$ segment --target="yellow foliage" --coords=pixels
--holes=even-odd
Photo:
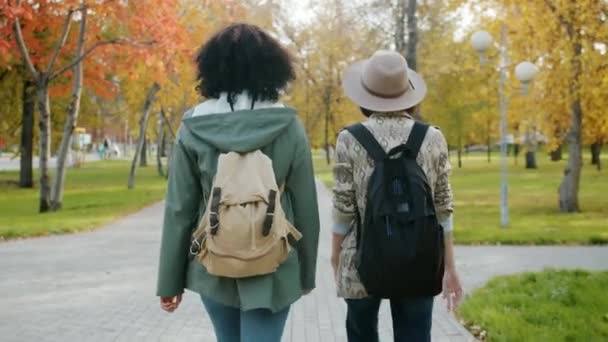
[[[367,58],[379,47],[378,36],[358,22],[357,12],[339,0],[333,0],[319,4],[317,15],[313,22],[295,27],[293,23],[285,19],[280,21],[278,26],[279,34],[287,38],[289,46],[297,60],[298,78],[289,91],[287,102],[298,110],[312,144],[316,148],[334,144],[337,134],[347,125],[363,119],[361,112],[343,93],[342,84],[342,75],[346,67],[354,61]]]
[[[532,104],[526,104],[543,119],[543,129],[552,139],[552,147],[561,144],[571,125],[571,104],[574,96],[580,95],[583,112],[583,120],[582,135],[584,143],[608,141],[608,123],[605,112],[608,105],[608,88],[605,80],[608,69],[608,57],[597,47],[597,43],[606,43],[608,36],[608,24],[606,16],[606,4],[596,0],[580,0],[574,1],[556,0],[536,1],[505,0],[501,1],[505,8],[503,20],[509,23],[513,54],[516,61],[526,58],[532,59],[542,70],[535,84],[536,95]],[[582,45],[580,60],[583,72],[578,77],[572,67],[577,60],[575,53],[577,43]]]

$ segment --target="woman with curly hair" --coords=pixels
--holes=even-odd
[[[217,340],[221,342],[244,341],[280,341],[291,304],[315,288],[315,274],[319,227],[318,211],[311,153],[307,138],[295,111],[278,102],[282,92],[295,77],[291,56],[274,38],[256,26],[244,24],[234,24],[220,31],[203,45],[196,57],[198,85],[197,89],[206,100],[185,113],[177,136],[171,163],[161,246],[157,292],[163,310],[173,312],[180,304],[184,288],[199,294],[213,324]],[[287,219],[303,236],[298,242],[289,240],[292,247],[286,258],[273,273],[241,278],[214,275],[197,259],[189,260],[192,234],[204,217],[211,193],[220,154],[235,152],[243,156],[258,149],[271,160],[277,184],[281,185],[280,204]],[[256,170],[236,170],[241,174]]]

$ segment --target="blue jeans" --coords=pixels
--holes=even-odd
[[[284,328],[289,311],[289,307],[277,313],[273,313],[267,309],[259,309],[247,311],[242,311],[238,308],[230,307],[216,302],[208,298],[202,297],[202,300],[212,322],[217,339],[217,342],[280,342],[282,337]]]
[[[433,303],[433,297],[421,297],[415,298],[394,299],[390,300],[390,304],[393,323],[394,337],[395,342],[431,342],[431,334]],[[378,329],[378,316],[381,299],[372,297],[361,299],[347,299],[347,334],[349,342],[379,342]]]

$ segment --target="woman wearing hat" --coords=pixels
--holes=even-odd
[[[366,209],[368,183],[375,164],[357,140],[348,130],[339,133],[336,144],[334,174],[334,215],[332,262],[335,271],[338,295],[346,300],[348,308],[346,329],[349,342],[378,342],[378,315],[381,299],[368,294],[358,275],[355,257],[357,250],[357,230],[352,222],[361,222]],[[355,63],[346,70],[344,77],[344,92],[360,109],[368,119],[362,123],[386,152],[407,142],[415,122],[412,115],[425,97],[427,90],[425,82],[417,73],[408,68],[405,58],[397,52],[382,50],[377,52],[369,59]],[[452,218],[453,204],[449,176],[451,168],[446,141],[443,135],[438,129],[430,127],[423,139],[416,161],[425,174],[432,192],[436,215],[445,235],[444,240],[445,271],[443,279],[443,296],[447,300],[448,310],[452,310],[460,299],[462,292],[454,261],[452,231]],[[433,301],[433,296],[422,296],[390,299],[395,341],[430,341]]]

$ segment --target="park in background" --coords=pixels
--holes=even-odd
[[[361,118],[357,110],[343,97],[340,77],[345,66],[353,60],[366,57],[379,48],[393,48],[403,53],[413,69],[417,69],[429,83],[430,95],[421,108],[420,118],[442,127],[449,143],[458,154],[474,146],[483,147],[490,153],[499,141],[497,90],[498,76],[490,67],[480,71],[468,45],[468,36],[482,28],[499,38],[501,30],[507,36],[511,61],[516,62],[529,58],[540,71],[527,98],[514,98],[509,108],[506,128],[516,151],[525,150],[528,168],[535,168],[538,145],[544,145],[555,161],[560,159],[564,148],[568,149],[568,161],[557,201],[561,212],[581,211],[578,199],[583,146],[589,146],[592,164],[601,167],[600,151],[608,136],[608,116],[604,115],[607,84],[606,71],[606,2],[590,0],[566,2],[550,0],[528,3],[511,0],[493,2],[477,0],[377,0],[308,2],[255,0],[241,1],[160,1],[153,7],[134,1],[100,1],[70,0],[55,2],[13,0],[2,3],[0,10],[6,21],[1,27],[0,92],[7,94],[0,118],[0,134],[8,148],[15,147],[22,160],[20,185],[31,188],[33,146],[37,144],[40,161],[40,212],[61,210],[67,161],[75,127],[87,127],[97,144],[107,137],[135,151],[128,183],[129,188],[134,187],[137,163],[146,164],[143,151],[150,145],[158,145],[161,156],[167,155],[182,113],[200,100],[195,93],[192,57],[202,41],[217,29],[232,21],[246,21],[259,24],[281,39],[292,50],[298,69],[298,79],[289,90],[285,102],[298,108],[312,144],[326,149],[326,160],[331,159],[331,146],[341,128]],[[53,154],[58,158],[54,179],[50,180],[48,163]],[[156,125],[149,125],[150,117],[156,117]],[[509,80],[505,88],[517,86]]]
[[[201,43],[218,29],[235,20],[259,24],[285,43],[293,54],[299,76],[282,100],[297,109],[315,152],[315,166],[320,180],[331,186],[332,151],[335,138],[344,126],[363,119],[359,111],[343,96],[341,74],[349,63],[369,56],[379,48],[399,50],[428,83],[429,93],[416,117],[440,127],[449,142],[454,168],[453,184],[456,196],[456,241],[465,244],[608,244],[608,178],[602,169],[602,147],[608,140],[608,55],[608,2],[604,0],[353,0],[304,1],[300,0],[149,0],[143,1],[75,0],[4,0],[0,6],[0,166],[8,159],[20,159],[19,171],[0,171],[0,240],[90,230],[163,199],[173,143],[184,111],[201,101],[195,90],[195,72],[192,59]],[[606,312],[597,311],[591,301],[602,296],[596,283],[605,288],[606,274],[548,272],[497,279],[473,295],[462,310],[471,331],[499,340],[520,339],[535,328],[525,325],[536,320],[548,331],[560,320],[592,325],[577,335],[577,326],[563,325],[570,330],[554,330],[558,337],[591,339],[606,337]],[[486,38],[486,58],[509,57],[510,66],[527,59],[540,71],[529,85],[528,97],[512,97],[508,108],[498,92],[516,94],[519,86],[512,69],[481,66],[468,40],[481,29],[500,42],[496,50]],[[499,195],[501,190],[496,154],[501,144],[508,161],[509,204],[512,216],[507,229],[500,229]],[[560,302],[558,313],[546,301]],[[505,124],[499,126],[499,107]],[[155,158],[155,168],[145,167]]]

